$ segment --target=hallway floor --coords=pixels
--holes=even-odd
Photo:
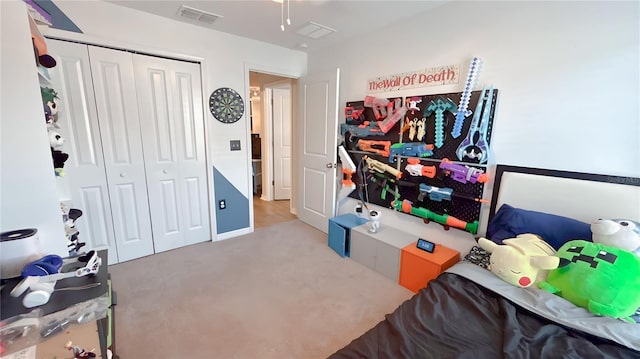
[[[290,200],[266,201],[261,200],[259,196],[254,195],[254,228],[257,229],[263,227],[268,227],[275,224],[292,220],[297,218],[294,214],[290,213]]]

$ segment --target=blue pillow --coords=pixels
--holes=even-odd
[[[541,236],[543,240],[557,250],[566,242],[571,240],[578,239],[592,241],[591,236],[590,224],[566,217],[545,213],[515,208],[507,204],[503,204],[492,219],[488,225],[487,232],[488,238],[501,245],[504,239],[512,238],[520,234],[527,233],[532,233]]]

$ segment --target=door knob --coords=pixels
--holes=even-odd
[[[123,178],[126,176],[126,173],[122,172],[124,173],[120,173],[120,177]]]
[[[168,174],[169,172],[169,170],[165,169],[161,172],[163,172],[163,174]]]
[[[331,163],[327,163],[326,166],[326,168],[337,168],[337,164]]]

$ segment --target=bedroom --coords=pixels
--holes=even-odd
[[[216,34],[225,47],[206,50],[201,49],[209,33],[189,26],[104,3],[59,5],[87,34],[115,43],[138,44],[146,47],[206,58],[208,82],[204,89],[211,91],[223,84],[240,90],[245,87],[243,62],[266,63],[265,67],[287,68],[292,75],[319,72],[338,65],[342,70],[340,103],[363,97],[367,79],[382,74],[394,73],[424,67],[426,57],[430,65],[464,63],[474,55],[482,56],[485,60],[482,78],[495,84],[502,92],[495,130],[493,150],[496,162],[533,167],[606,174],[636,176],[640,171],[640,152],[638,148],[638,11],[636,2],[610,3],[513,3],[453,2],[424,17],[429,22],[408,23],[371,34],[361,40],[306,54],[253,42],[238,50],[233,38]],[[249,164],[228,155],[227,140],[245,137],[244,122],[233,126],[218,126],[209,143],[217,169],[247,198],[249,191]],[[443,232],[437,225],[426,226],[412,218],[385,211],[385,225],[407,228],[410,232],[442,235],[442,240],[456,240],[456,231]],[[6,120],[21,114],[20,109],[8,114],[12,96],[3,95],[3,173],[22,172],[24,164],[11,159],[5,162],[9,132],[5,130]],[[41,207],[50,214],[52,205],[29,195],[11,203],[4,200],[7,187],[16,190],[3,176],[3,223],[7,207],[16,208],[16,203],[29,202],[19,209],[26,211]],[[371,56],[371,37],[384,44],[395,43],[400,49],[411,48],[411,56],[393,56],[393,48],[384,56]],[[40,174],[29,177],[33,188],[51,189],[52,184]],[[175,29],[194,34],[194,40],[187,43],[171,35]],[[3,94],[8,87],[17,92],[21,87],[20,81],[6,83],[3,76]],[[459,91],[459,86],[431,88],[438,93]],[[237,57],[219,58],[220,53],[241,53]],[[17,144],[9,151],[19,151],[27,144]],[[248,226],[239,228],[238,235],[249,231]],[[11,55],[3,48],[3,61]],[[424,36],[425,31],[435,32],[437,36]],[[158,30],[167,28],[167,33],[159,35]],[[412,38],[411,33],[418,33],[418,40]],[[3,20],[3,45],[6,34]],[[242,150],[238,158],[247,157]],[[341,210],[351,210],[352,204]]]

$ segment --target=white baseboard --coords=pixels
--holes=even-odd
[[[232,231],[222,233],[217,235],[217,238],[213,242],[224,240],[237,237],[242,235],[249,234],[254,232],[253,227],[248,227],[246,228],[240,229]]]

